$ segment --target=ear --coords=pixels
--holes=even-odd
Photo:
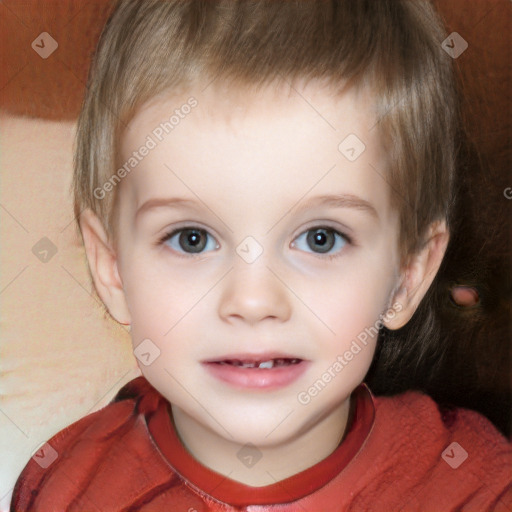
[[[125,297],[122,282],[118,270],[116,253],[109,243],[108,237],[100,220],[92,210],[86,209],[80,216],[79,221],[85,247],[86,254],[96,291],[113,318],[123,325],[129,325],[131,320]]]
[[[406,267],[402,270],[400,284],[396,287],[390,304],[400,303],[402,309],[397,312],[393,318],[388,319],[384,318],[383,323],[389,330],[395,330],[404,326],[412,317],[436,276],[446,251],[449,239],[449,234],[445,220],[433,222],[430,226],[426,241],[421,249],[409,258]]]

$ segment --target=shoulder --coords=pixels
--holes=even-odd
[[[374,398],[375,408],[374,449],[385,447],[387,465],[392,464],[392,471],[415,487],[415,500],[435,506],[440,510],[451,510],[447,504],[471,504],[468,510],[500,510],[498,504],[512,508],[512,445],[494,426],[488,419],[476,412],[461,408],[441,408],[428,396],[422,393],[410,391],[396,396]]]
[[[131,381],[121,389],[112,402],[102,409],[84,417],[57,433],[33,455],[18,478],[13,493],[11,510],[43,510],[51,505],[49,509],[56,510],[57,501],[63,505],[69,503],[84,490],[91,477],[102,464],[105,454],[117,451],[122,441],[128,449],[134,437],[144,438],[144,434],[140,418],[140,404],[143,398],[149,397],[145,401],[145,408],[150,407],[159,396],[144,378],[140,377]]]
[[[479,413],[468,409],[452,407],[442,407],[426,394],[414,391],[410,391],[399,395],[388,397],[378,397],[374,398],[377,419],[381,428],[399,429],[407,437],[412,436],[420,443],[436,440],[441,443],[457,439],[462,442],[466,442],[468,448],[484,452],[491,453],[495,456],[499,453],[510,456],[512,447],[508,440],[503,436],[489,420]]]

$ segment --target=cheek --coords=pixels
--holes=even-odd
[[[377,339],[378,322],[386,308],[388,296],[386,271],[366,266],[359,268],[351,268],[351,272],[340,272],[339,279],[332,279],[319,284],[308,292],[310,302],[305,301],[324,324],[326,337],[334,342],[338,349],[350,344],[351,340],[357,338],[366,340],[369,344]]]
[[[139,258],[130,265],[130,272],[124,281],[126,298],[132,321],[131,326],[131,335],[134,354],[138,361],[139,368],[151,384],[162,390],[166,390],[166,397],[177,401],[179,394],[173,385],[173,377],[181,382],[186,380],[191,369],[186,366],[192,358],[190,351],[194,345],[190,341],[197,337],[197,326],[191,322],[195,317],[198,304],[205,291],[191,279],[178,272],[166,272],[154,265],[145,265],[143,259]],[[144,354],[149,354],[145,361]]]
[[[124,270],[123,281],[126,300],[132,319],[132,334],[134,343],[138,343],[135,335],[139,338],[152,337],[159,339],[164,339],[165,334],[193,309],[205,292],[205,286],[201,286],[203,280],[180,271],[180,266],[166,266],[154,261],[149,262],[142,256],[131,260]]]

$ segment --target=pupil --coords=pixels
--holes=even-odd
[[[315,238],[316,242],[321,245],[324,245],[326,241],[326,237],[324,233],[316,233]]]
[[[206,244],[206,232],[203,230],[192,229],[187,229],[182,231],[179,238],[179,242],[181,247],[184,251],[194,253],[201,252],[204,248]]]
[[[311,249],[316,250],[316,252],[324,253],[329,251],[333,247],[335,242],[332,230],[322,229],[318,229],[313,231],[310,231],[307,237],[308,244],[310,245]]]

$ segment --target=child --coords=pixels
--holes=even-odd
[[[396,331],[410,320],[435,277],[448,244],[456,158],[457,107],[450,58],[440,45],[446,36],[430,4],[420,0],[338,1],[209,1],[120,0],[102,35],[78,125],[74,181],[75,207],[95,288],[113,318],[130,327],[134,350],[143,375],[127,384],[109,405],[60,431],[28,462],[15,487],[11,510],[191,511],[508,510],[512,509],[511,447],[486,419],[470,410],[441,411],[427,395],[411,391],[395,397],[374,397],[363,381],[370,366],[381,326]]]

